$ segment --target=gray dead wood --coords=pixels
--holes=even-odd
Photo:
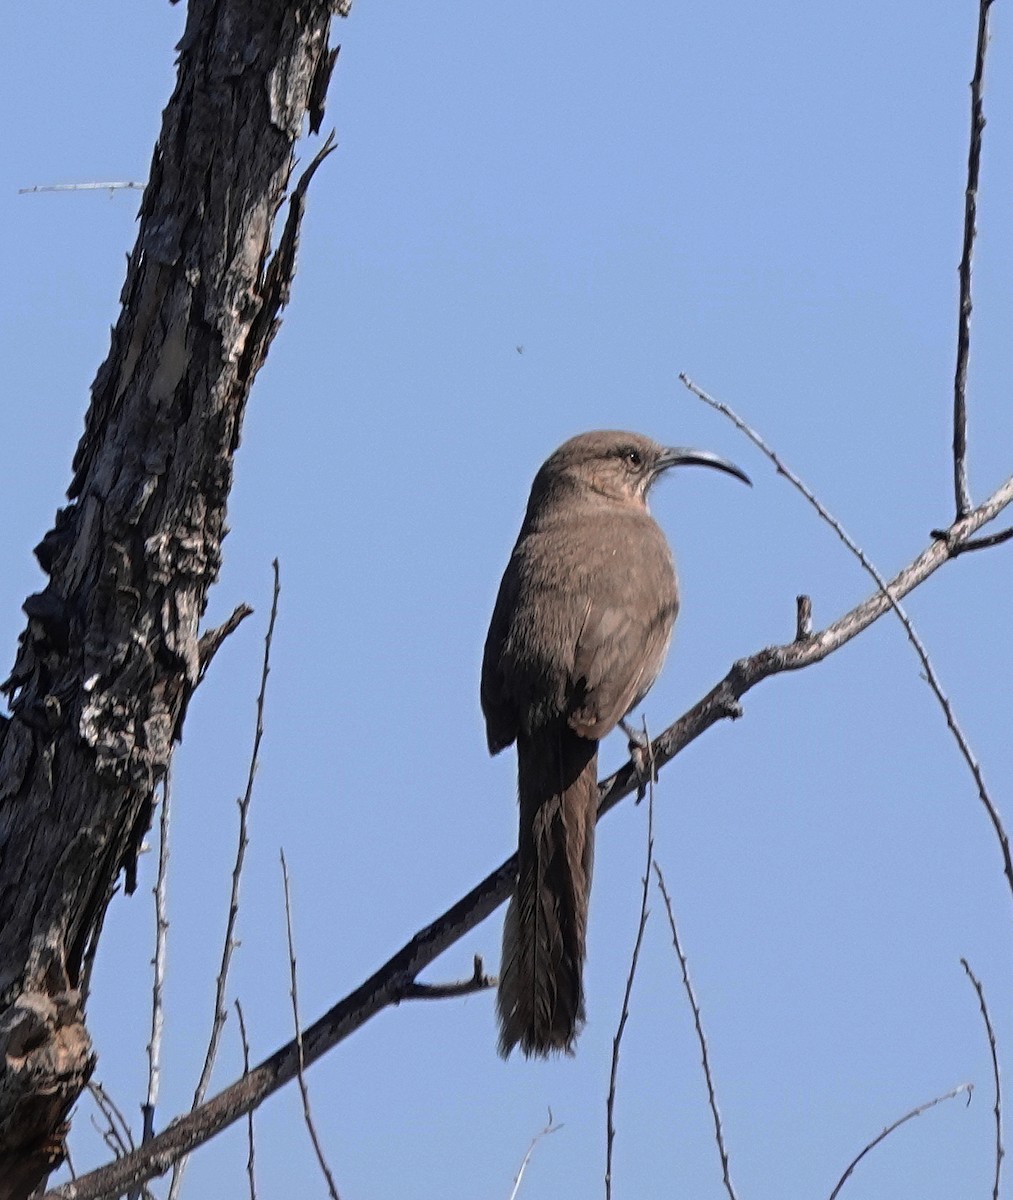
[[[150,821],[154,788],[162,776],[201,668],[199,623],[220,565],[228,498],[245,403],[287,302],[305,188],[296,187],[284,233],[272,257],[271,236],[293,172],[295,143],[309,108],[317,125],[333,56],[327,45],[332,5],[322,0],[191,0],[175,91],[164,113],[108,357],[96,376],[65,506],[35,552],[49,583],[25,602],[26,624],[6,690],[12,716],[0,719],[0,1200],[26,1198],[61,1159],[68,1112],[91,1074],[95,1060],[84,1020],[88,965],[119,876],[133,889],[137,849]]]

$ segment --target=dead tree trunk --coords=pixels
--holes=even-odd
[[[175,91],[165,111],[108,358],[97,373],[65,507],[35,552],[49,583],[24,603],[28,619],[6,689],[12,716],[0,719],[0,1200],[27,1197],[61,1159],[67,1115],[96,1061],[83,1020],[88,968],[120,871],[133,889],[137,847],[150,822],[154,787],[164,772],[202,665],[198,626],[219,567],[234,454],[252,381],[265,358],[291,279],[304,186],[296,187],[284,234],[271,257],[272,231],[294,167],[294,146],[307,113],[316,130],[335,53],[328,50],[330,0],[191,0]]]

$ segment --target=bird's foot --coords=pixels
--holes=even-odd
[[[650,741],[645,731],[637,730],[623,719],[618,723],[628,739],[628,750],[638,781],[636,804],[640,803],[646,794],[648,785],[656,781],[656,775]]]

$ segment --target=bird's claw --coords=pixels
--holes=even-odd
[[[656,780],[650,743],[645,733],[632,727],[624,719],[618,723],[628,738],[628,752],[638,780],[636,803],[640,803],[646,794],[648,785]]]

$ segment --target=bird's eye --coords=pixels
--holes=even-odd
[[[640,468],[643,463],[643,456],[638,450],[631,448],[624,452],[624,457],[626,464],[634,468]]]

